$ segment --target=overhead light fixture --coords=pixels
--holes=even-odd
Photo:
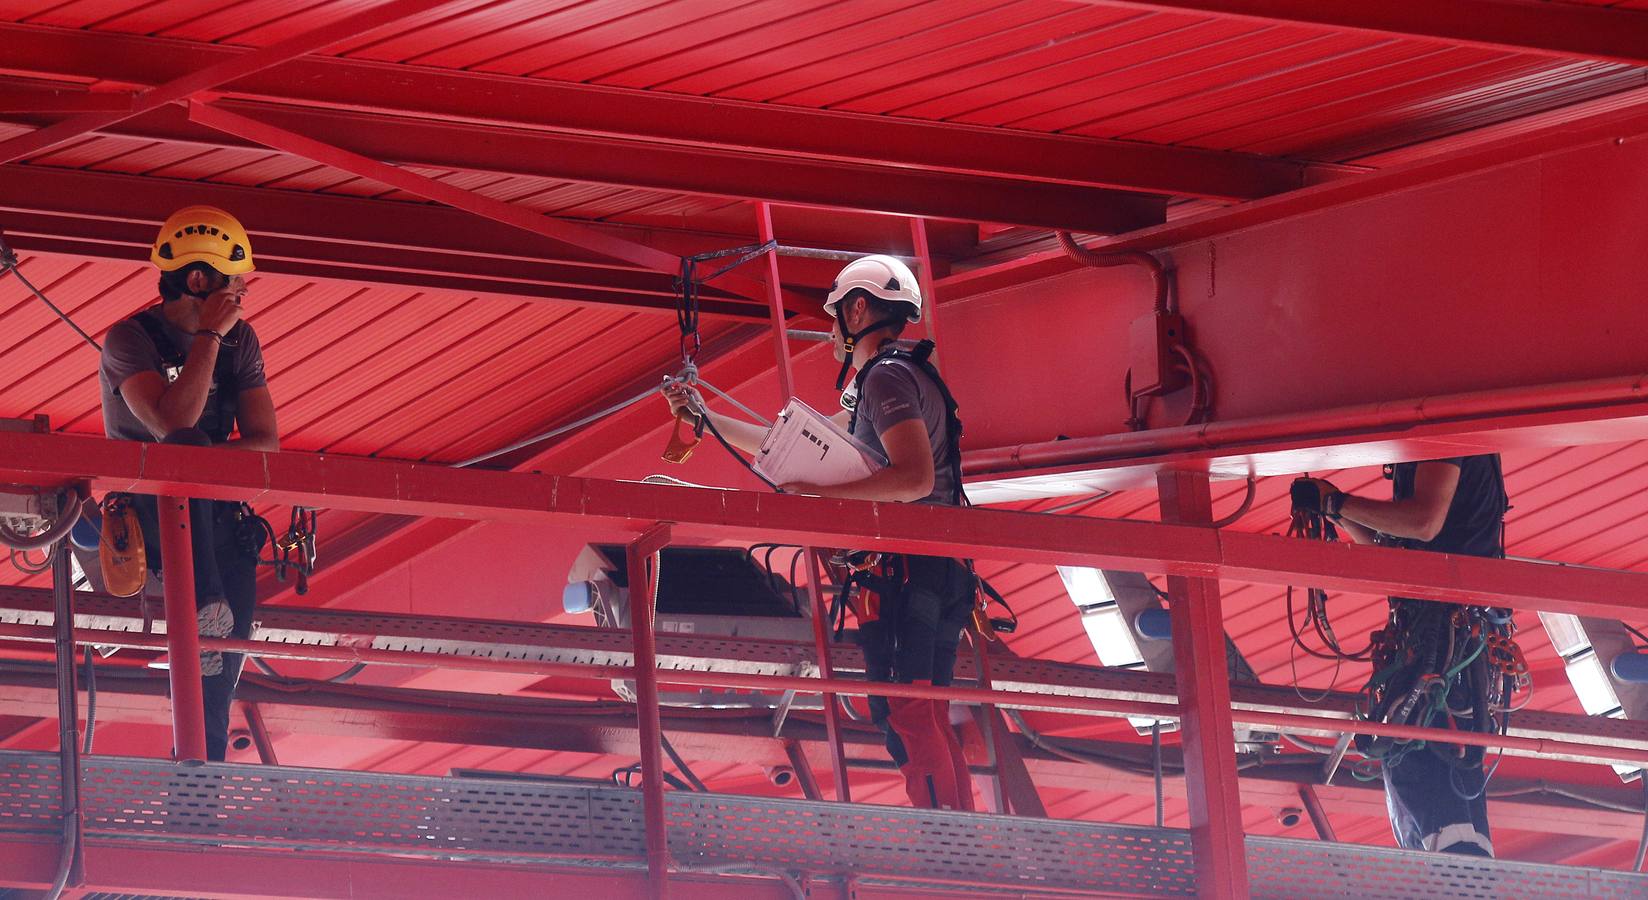
[[[1079,614],[1090,643],[1102,664],[1108,667],[1143,668],[1145,664],[1133,627],[1101,570],[1088,567],[1058,566],[1057,570]],[[1159,720],[1149,717],[1129,716],[1128,720],[1139,733],[1149,733]],[[1161,722],[1163,728],[1176,728],[1177,723]]]
[[[1625,719],[1626,714],[1610,673],[1598,655],[1579,617],[1569,614],[1539,612],[1539,616],[1553,647],[1563,660],[1567,676],[1585,713],[1592,716]],[[1642,770],[1637,767],[1616,764],[1612,767],[1623,781],[1631,781],[1640,776]]]

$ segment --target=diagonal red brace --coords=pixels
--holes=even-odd
[[[87,113],[22,135],[0,144],[0,163],[10,162],[38,153],[119,122],[258,72],[429,10],[452,4],[458,0],[393,0],[381,5],[315,28],[267,47],[222,61],[142,92],[121,109]]]
[[[634,644],[634,657],[649,883],[652,898],[662,898],[668,895],[667,877],[670,861],[664,812],[661,715],[659,706],[657,658],[654,617],[659,575],[659,553],[670,541],[670,524],[660,523],[651,527],[627,546],[626,559],[629,584],[631,625]]]
[[[649,246],[619,238],[579,224],[549,217],[531,210],[450,185],[380,161],[198,101],[190,101],[189,116],[192,121],[362,177],[367,178],[449,206],[657,272],[679,273],[681,258]],[[722,289],[763,302],[768,298],[765,283],[743,274],[729,273],[715,281]],[[793,300],[803,310],[812,305],[797,295]]]

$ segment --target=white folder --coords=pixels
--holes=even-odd
[[[800,400],[792,398],[786,405],[757,452],[753,465],[761,475],[776,484],[803,482],[821,485],[837,485],[862,479],[887,465],[885,456],[855,439],[835,423]]]

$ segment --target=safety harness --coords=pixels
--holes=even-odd
[[[234,369],[234,355],[220,350],[212,375],[215,388],[210,396],[197,426],[216,443],[227,441],[233,429],[238,409],[238,382]],[[187,354],[178,348],[168,335],[160,311],[149,309],[133,317],[153,342],[162,363],[164,376],[172,382],[187,360]]]
[[[836,638],[840,640],[845,630],[846,612],[850,605],[860,623],[881,619],[884,598],[900,597],[908,589],[909,567],[904,556],[864,551],[851,551],[839,555],[834,561],[849,572],[831,610]],[[853,383],[854,395],[860,394],[865,380],[876,366],[902,362],[917,368],[937,388],[944,403],[948,441],[946,464],[952,476],[951,502],[958,506],[970,505],[963,490],[960,442],[963,428],[957,402],[930,358],[936,345],[930,340],[924,340],[911,347],[888,345],[860,370]],[[1009,618],[993,620],[984,615],[981,603],[973,622],[981,633],[989,634],[994,630],[1009,632],[1016,626],[1016,616],[998,591],[973,572],[972,560],[962,560],[987,597],[1007,610]],[[848,433],[856,430],[859,411],[855,405],[851,410]]]

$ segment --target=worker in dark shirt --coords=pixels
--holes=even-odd
[[[921,321],[922,300],[916,276],[898,259],[875,254],[852,261],[838,275],[823,309],[833,317],[832,335],[835,357],[842,365],[836,386],[846,409],[832,419],[866,446],[882,452],[889,464],[860,480],[836,485],[793,483],[779,486],[787,492],[839,498],[952,505],[963,504],[959,445],[961,427],[953,399],[931,360],[932,343],[900,341],[905,325]],[[977,585],[970,568],[959,560],[928,556],[849,553],[855,568],[848,591],[859,626],[857,638],[864,653],[868,681],[942,685],[951,684],[961,635],[972,615]],[[903,772],[907,794],[915,807],[973,809],[972,783],[957,735],[949,722],[949,702],[870,697],[871,717],[885,734],[889,753]],[[757,453],[768,429],[703,409],[691,388],[676,382],[664,390],[676,415],[707,415],[727,441],[750,453]]]
[[[1377,721],[1484,732],[1502,729],[1511,694],[1526,673],[1510,635],[1515,632],[1509,611],[1393,596],[1387,627],[1375,634],[1372,649],[1373,676],[1365,690],[1366,718]],[[1503,557],[1503,521],[1508,505],[1499,455],[1481,455],[1387,466],[1393,485],[1392,500],[1385,501],[1344,494],[1322,479],[1302,479],[1295,487],[1295,505],[1328,518],[1351,540],[1425,551],[1488,557]],[[1389,815],[1400,847],[1492,857],[1493,851],[1487,818],[1482,748],[1439,743],[1406,742],[1360,735],[1357,748],[1370,758],[1382,760]]]
[[[275,451],[280,448],[274,405],[267,384],[259,339],[250,324],[242,320],[245,279],[254,269],[249,238],[237,219],[222,210],[204,206],[182,209],[165,221],[152,249],[151,260],[159,270],[160,303],[112,326],[104,341],[99,377],[106,436],[119,440],[229,446],[248,450]],[[256,594],[255,575],[263,530],[243,514],[241,503],[191,499],[190,512],[198,624],[201,636],[250,638]],[[240,654],[201,653],[208,759],[225,759],[230,709],[242,661]],[[159,573],[158,513],[154,496],[134,495],[130,498],[144,532],[149,568]]]

